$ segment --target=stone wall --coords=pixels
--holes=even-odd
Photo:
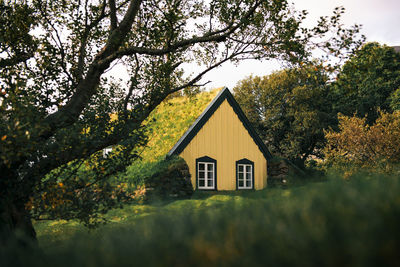
[[[287,163],[282,159],[283,160],[276,161],[272,161],[268,163],[268,186],[285,185],[287,184],[287,179],[289,172],[289,167]]]
[[[287,159],[280,158],[275,158],[268,163],[268,186],[286,186],[295,179],[304,177],[305,175],[304,171],[302,170]]]
[[[191,177],[188,166],[185,161],[181,158],[174,158],[170,159],[166,159],[164,164],[162,164],[163,167],[154,172],[151,176],[145,178],[145,186],[141,189],[142,195],[144,201],[157,200],[177,199],[190,197],[193,193],[193,189],[191,181]]]

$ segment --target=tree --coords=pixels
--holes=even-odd
[[[77,218],[90,225],[97,224],[98,215],[119,204],[119,197],[112,195],[107,178],[122,170],[139,156],[136,149],[146,144],[146,133],[141,124],[154,108],[169,95],[186,88],[200,86],[202,75],[228,61],[236,62],[249,58],[278,58],[291,61],[305,61],[310,54],[313,38],[321,39],[331,31],[339,34],[318,45],[332,51],[351,50],[359,44],[354,41],[360,27],[341,29],[340,19],[343,9],[337,9],[331,18],[322,18],[316,27],[309,29],[300,26],[307,12],[296,12],[286,1],[240,0],[235,1],[167,0],[156,1],[126,0],[107,0],[59,1],[34,0],[30,1],[1,1],[0,72],[1,97],[0,148],[0,241],[12,237],[17,228],[34,238],[35,234],[30,218]],[[130,80],[125,85],[104,74],[117,64],[124,66],[130,74]],[[60,191],[60,187],[67,192],[64,196],[69,198],[61,207],[52,209],[45,197],[53,190]],[[188,78],[183,78],[182,63],[198,62],[203,64],[204,70]],[[107,158],[100,157],[100,150],[111,145],[117,145],[117,151]]]
[[[339,131],[330,130],[326,131],[327,146],[324,150],[326,158],[325,165],[345,172],[346,175],[350,175],[360,169],[366,169],[373,172],[384,172],[388,173],[393,172],[400,162],[400,110],[392,113],[381,112],[373,125],[368,126],[366,118],[350,117],[339,114]]]
[[[396,53],[394,49],[390,47],[376,43],[368,43],[355,53],[343,66],[337,77],[337,81],[332,85],[333,97],[337,100],[334,107],[336,111],[348,116],[355,114],[361,117],[367,116],[367,123],[372,124],[378,116],[378,109],[392,113],[391,102],[395,105],[395,91],[400,88],[400,53]]]
[[[393,111],[400,110],[400,88],[399,88],[393,92],[390,97],[390,107]]]
[[[256,127],[260,135],[274,153],[287,158],[295,162],[301,167],[308,156],[312,155],[319,156],[324,145],[324,130],[335,123],[335,117],[332,112],[328,87],[328,75],[323,66],[315,63],[297,68],[287,69],[262,77],[250,77],[239,82],[234,89],[235,96],[249,119]]]

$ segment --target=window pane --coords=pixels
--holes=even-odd
[[[239,172],[243,172],[243,165],[238,165],[238,170]]]
[[[203,171],[199,171],[199,179],[204,179],[205,175],[205,172]]]
[[[208,179],[208,183],[207,186],[209,187],[213,187],[213,180],[212,179]]]
[[[251,173],[246,173],[246,180],[251,180]]]
[[[204,170],[205,168],[205,164],[203,163],[199,163],[199,170]]]
[[[213,169],[214,165],[212,164],[207,164],[207,170],[209,171],[213,171],[214,167]]]
[[[208,172],[208,177],[209,179],[213,179],[213,172]]]
[[[204,187],[205,185],[205,180],[199,180],[199,187]]]
[[[238,178],[239,180],[243,180],[244,176],[244,174],[239,172],[238,174]]]
[[[246,183],[246,187],[249,187],[250,189],[251,185],[251,180],[247,180]]]
[[[244,185],[243,180],[239,180],[238,182],[238,186],[241,187],[243,187],[243,183]]]
[[[246,172],[251,172],[251,167],[253,166],[249,165],[246,165]]]

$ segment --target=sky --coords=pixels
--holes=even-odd
[[[400,46],[400,0],[292,0],[297,10],[301,10],[306,9],[309,13],[306,23],[312,23],[309,26],[314,24],[320,16],[330,16],[336,6],[343,6],[346,10],[342,18],[343,23],[347,26],[358,24],[362,24],[361,33],[365,35],[368,41],[374,41],[391,46]],[[225,86],[231,89],[235,86],[237,82],[251,75],[263,76],[280,69],[282,65],[275,61],[266,61],[262,62],[254,60],[242,62],[236,67],[232,64],[226,64],[219,68],[212,71],[204,77],[202,81],[212,81],[205,86],[209,89]],[[195,66],[192,70],[196,70]]]
[[[320,16],[331,16],[335,7],[343,6],[346,10],[342,17],[342,21],[345,26],[349,27],[357,23],[362,25],[361,33],[365,35],[368,43],[374,41],[391,46],[400,46],[400,0],[293,0],[288,2],[292,2],[297,10],[307,10],[308,14],[305,26],[313,27]],[[204,87],[208,90],[225,86],[231,89],[241,80],[251,75],[256,76],[262,76],[267,75],[282,68],[282,64],[277,61],[265,61],[249,60],[240,62],[238,66],[227,63],[205,75],[199,83],[210,82]],[[122,69],[117,67],[110,71],[109,75],[126,80],[128,74]],[[202,69],[195,64],[184,66],[186,73],[199,73]]]

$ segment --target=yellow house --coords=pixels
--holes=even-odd
[[[197,190],[237,190],[262,189],[266,187],[267,181],[267,162],[271,158],[271,154],[253,128],[228,88],[224,87],[219,93],[168,153],[168,155],[178,155],[184,159],[188,165],[191,174],[193,187]]]

